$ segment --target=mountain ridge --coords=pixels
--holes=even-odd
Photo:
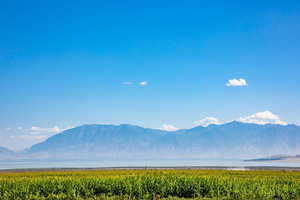
[[[15,152],[5,147],[1,146],[0,147],[0,153],[8,153]]]
[[[5,160],[14,159],[16,155],[16,152],[5,147],[1,146],[0,147],[0,160]]]
[[[139,126],[127,124],[113,125],[103,125],[99,124],[85,125],[66,130],[49,138],[43,142],[37,144],[26,150],[26,153],[35,156],[50,157],[66,157],[71,158],[75,157],[90,158],[184,158],[207,158],[224,157],[228,158],[233,157],[248,158],[265,157],[276,154],[300,154],[300,127],[295,125],[284,125],[272,124],[260,125],[234,121],[228,123],[219,125],[199,126],[188,129],[183,129],[175,131],[167,131],[159,129],[145,128]]]

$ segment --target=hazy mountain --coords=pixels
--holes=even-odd
[[[0,154],[12,153],[13,151],[10,150],[4,147],[0,146]]]
[[[246,160],[244,161],[251,162],[258,162],[275,161],[285,161],[300,162],[300,155],[273,155],[273,156],[261,158],[251,159]]]
[[[67,130],[61,133],[51,137],[44,142],[35,145],[26,151],[29,155],[45,158],[92,159],[97,158],[101,159],[106,158],[200,158],[218,158],[223,157],[232,158],[236,157],[245,158],[254,158],[264,156],[270,156],[276,154],[296,154],[300,153],[300,127],[293,125],[286,126],[270,124],[265,125],[249,124],[237,122],[233,122],[221,125],[211,125],[207,127],[199,127],[171,132],[128,125],[86,125]]]
[[[0,160],[13,159],[15,155],[15,152],[12,151],[4,147],[1,147],[0,145]]]

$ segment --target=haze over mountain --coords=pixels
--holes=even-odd
[[[90,159],[132,159],[185,158],[254,158],[264,156],[270,156],[276,154],[300,154],[300,127],[295,125],[286,125],[270,124],[262,125],[237,122],[232,122],[220,125],[210,125],[206,127],[200,126],[194,128],[175,131],[167,131],[140,127],[126,124],[120,125],[85,125],[67,130],[60,133],[49,138],[44,142],[37,144],[26,150],[26,154],[36,158],[75,159],[81,160]]]
[[[0,147],[0,160],[14,159],[16,155],[15,156],[15,152],[13,152],[13,151],[1,146]]]
[[[4,147],[1,147],[0,145],[0,154],[11,153],[12,151]]]

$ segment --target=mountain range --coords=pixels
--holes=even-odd
[[[0,145],[0,154],[3,154],[12,153],[12,151],[4,147],[1,147]]]
[[[247,162],[256,162],[273,161],[284,161],[299,162],[300,160],[300,155],[273,155],[273,156],[261,158],[252,159],[244,160]]]
[[[5,160],[14,159],[16,155],[16,154],[15,152],[4,147],[1,147],[0,145],[0,160]]]
[[[244,123],[234,121],[232,122],[220,125],[210,125],[206,127],[199,126],[189,129],[184,129],[171,132],[157,129],[145,128],[128,124],[116,125],[85,125],[70,129],[62,132],[49,138],[45,141],[28,148],[23,153],[31,158],[48,159],[74,159],[78,160],[95,159],[154,159],[207,158],[243,158],[248,159],[283,154],[295,155],[300,153],[300,127],[295,125],[284,125],[269,124],[263,125]]]

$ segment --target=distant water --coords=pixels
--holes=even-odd
[[[113,167],[245,167],[249,166],[253,167],[257,166],[276,167],[300,167],[300,163],[274,161],[270,162],[244,162],[243,160],[233,159],[200,159],[178,160],[172,159],[174,160],[131,160],[93,161],[0,161],[0,169],[20,169],[43,168],[90,168]]]

